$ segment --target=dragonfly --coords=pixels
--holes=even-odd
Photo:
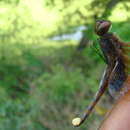
[[[99,45],[103,54],[104,59],[106,64],[107,65],[105,69],[99,85],[99,88],[92,101],[87,108],[84,113],[81,117],[77,117],[72,120],[72,124],[77,127],[78,126],[80,126],[86,119],[90,114],[108,87],[108,89],[109,91],[112,96],[112,97],[117,98],[126,92],[127,92],[127,88],[125,89],[123,88],[124,84],[126,84],[127,80],[127,79],[130,75],[130,52],[130,43],[125,43],[121,41],[120,40],[114,33],[110,32],[109,31],[112,24],[110,21],[106,20],[97,20],[95,26],[95,32],[99,37]],[[129,85],[130,87],[130,84]]]

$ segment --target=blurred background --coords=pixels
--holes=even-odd
[[[129,0],[72,0],[1,0],[0,3],[0,130],[75,130],[73,129],[82,130],[95,130],[99,125],[105,114],[112,104],[112,100],[108,94],[106,93],[86,122],[79,128],[74,128],[71,124],[71,119],[77,115],[75,114],[81,114],[92,99],[98,88],[99,81],[102,74],[105,63],[99,55],[101,52],[98,43],[97,37],[94,32],[94,24],[97,19],[102,19],[111,20],[113,24],[111,31],[116,33],[123,41],[130,41],[130,4]]]

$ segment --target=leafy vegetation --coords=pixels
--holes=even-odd
[[[62,130],[71,130],[75,129],[71,124],[71,120],[76,114],[81,112],[90,102],[94,94],[97,90],[104,65],[103,61],[91,47],[91,42],[93,42],[98,46],[97,38],[94,33],[93,24],[95,20],[94,16],[97,11],[99,12],[99,16],[106,14],[106,7],[109,1],[101,3],[103,0],[97,0],[102,4],[94,7],[96,1],[88,1],[81,0],[80,3],[75,1],[53,0],[41,1],[43,0],[30,0],[22,1],[18,0],[0,1],[0,44],[0,130]],[[120,11],[126,9],[126,4],[129,9],[129,2],[126,1],[117,3],[117,6],[111,10],[110,18],[113,20],[113,26],[112,31],[117,33],[123,40],[130,41],[128,28],[130,28],[129,21],[129,15],[125,12],[126,19],[116,20],[114,13],[118,11],[120,6],[122,7]],[[83,33],[90,38],[90,45],[82,51],[77,51],[78,42],[74,40],[61,40],[57,41],[51,40],[52,36],[65,33],[75,32],[77,28],[84,25],[86,27]],[[78,129],[86,130],[96,129],[99,124],[105,109],[108,109],[109,104],[104,103],[108,98],[104,97],[99,106],[97,106],[93,114],[89,117],[88,122]],[[100,10],[101,5],[106,5],[105,7]],[[85,18],[81,18],[82,14]],[[127,22],[123,21],[127,19]],[[102,106],[106,106],[103,109]]]

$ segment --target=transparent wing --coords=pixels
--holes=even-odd
[[[106,60],[100,48],[96,42],[93,42],[91,46],[92,50],[103,60],[106,64]]]

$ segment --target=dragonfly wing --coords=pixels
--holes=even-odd
[[[109,91],[111,95],[111,96],[115,98],[115,97],[118,98],[118,95],[121,90],[121,89],[123,86],[124,81],[126,80],[126,76],[125,72],[124,72],[122,67],[123,67],[121,63],[118,61],[115,63],[115,65],[111,73],[108,85]]]

